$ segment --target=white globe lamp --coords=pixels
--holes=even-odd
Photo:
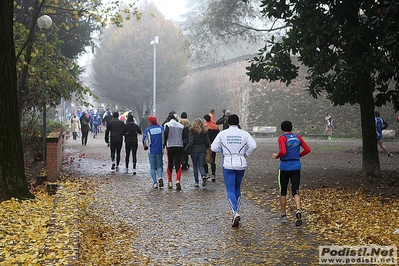
[[[50,29],[52,25],[52,20],[50,16],[46,15],[43,15],[37,19],[37,24],[40,29]]]

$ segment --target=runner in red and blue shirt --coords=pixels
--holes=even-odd
[[[283,135],[278,138],[278,142],[280,150],[279,152],[273,154],[272,158],[276,159],[280,159],[280,163],[278,181],[280,189],[281,222],[287,222],[286,211],[286,199],[288,183],[291,181],[291,191],[294,198],[297,210],[296,217],[297,218],[296,225],[298,226],[302,225],[301,203],[300,198],[299,189],[301,164],[299,159],[307,154],[312,150],[301,137],[297,134],[292,133],[292,123],[289,121],[284,121],[281,125],[281,130],[283,131]],[[303,150],[301,152],[301,146]]]
[[[163,171],[163,158],[164,136],[164,128],[158,124],[157,120],[155,116],[148,116],[148,122],[149,126],[144,130],[142,138],[142,142],[145,150],[149,150],[148,155],[150,166],[151,176],[153,180],[153,188],[158,188],[158,182],[161,189],[163,186],[163,181],[162,177]],[[160,180],[157,182],[157,173]]]

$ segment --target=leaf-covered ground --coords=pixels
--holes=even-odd
[[[139,172],[136,176],[109,172],[108,149],[94,139],[90,139],[87,146],[81,146],[69,141],[65,168],[72,173],[73,181],[62,182],[56,196],[48,196],[42,186],[35,190],[36,199],[27,201],[13,200],[1,202],[0,215],[0,265],[116,265],[258,265],[318,265],[318,245],[398,245],[399,234],[393,234],[399,227],[398,215],[399,205],[397,179],[397,158],[390,164],[380,162],[385,175],[379,180],[364,180],[356,175],[362,157],[358,153],[359,142],[323,143],[309,141],[313,152],[303,159],[302,182],[302,200],[304,215],[304,225],[298,231],[293,224],[295,211],[293,200],[288,201],[291,216],[289,224],[281,225],[278,220],[278,193],[275,179],[278,163],[269,157],[278,145],[268,140],[258,140],[258,149],[250,159],[250,163],[243,186],[242,225],[237,229],[231,228],[229,211],[219,167],[217,182],[208,184],[205,188],[193,188],[191,171],[183,174],[182,181],[183,191],[152,189],[147,167],[145,153],[139,151]],[[390,143],[393,150],[397,144]]]
[[[317,189],[303,189],[302,193],[307,196],[303,198],[304,214],[306,218],[306,228],[316,234],[319,234],[329,242],[338,245],[397,245],[399,242],[399,234],[394,233],[399,227],[399,201],[385,198],[381,196],[370,196],[359,190],[354,189],[336,188],[321,188]],[[267,207],[271,206],[272,211],[279,212],[279,207],[277,197],[275,199],[265,196],[257,197],[251,193],[247,196],[256,201],[263,206]],[[295,212],[293,199],[291,202],[291,213]],[[268,192],[273,195],[273,190]]]
[[[74,182],[63,182],[56,197],[49,196],[44,185],[38,187],[32,191],[35,195],[37,199],[29,200],[23,200],[13,199],[1,202],[0,215],[0,265],[66,265],[77,257],[78,252],[77,247],[77,238],[79,234],[77,221],[78,217],[77,206],[77,199],[78,183]]]

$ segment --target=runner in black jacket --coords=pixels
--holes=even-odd
[[[125,173],[129,173],[129,162],[130,152],[132,152],[133,162],[133,175],[137,174],[136,173],[135,169],[136,169],[137,158],[138,140],[138,134],[142,134],[142,132],[139,126],[135,123],[134,122],[133,115],[128,115],[127,120],[127,122],[122,131],[122,133],[125,137],[125,145],[126,157],[125,161],[126,165]]]
[[[125,125],[123,122],[118,119],[119,115],[118,111],[113,113],[113,118],[109,124],[107,124],[107,126],[105,134],[105,141],[106,143],[110,143],[111,157],[112,163],[111,170],[114,170],[119,171],[120,156],[122,145],[123,139],[122,130]],[[116,153],[116,169],[115,166],[115,151]]]

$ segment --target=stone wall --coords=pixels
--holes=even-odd
[[[188,113],[189,120],[206,115],[213,107],[216,111],[216,118],[220,117],[223,109],[228,109],[239,115],[242,128],[251,131],[253,126],[275,126],[279,129],[281,121],[290,120],[294,123],[294,130],[304,135],[309,134],[322,134],[325,129],[325,113],[329,112],[333,117],[335,126],[334,135],[344,137],[361,137],[360,109],[358,105],[333,106],[322,94],[316,99],[312,98],[307,90],[306,69],[301,67],[299,75],[288,87],[283,83],[262,81],[258,83],[251,83],[246,73],[247,60],[243,57],[240,58],[195,70],[186,79],[183,85],[179,87],[176,93],[170,97],[168,101],[158,105],[157,115],[160,121],[166,118],[169,111],[175,111],[179,114],[184,111]],[[389,129],[398,129],[399,125],[396,121],[396,115],[391,104],[380,109],[381,115],[390,125]]]

